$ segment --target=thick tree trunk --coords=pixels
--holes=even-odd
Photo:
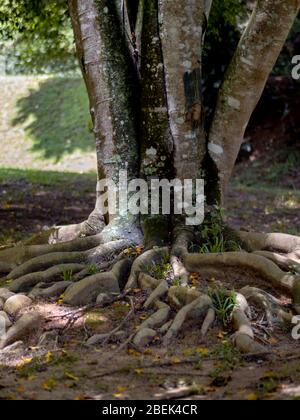
[[[258,0],[256,7],[252,15],[250,22],[243,35],[227,72],[219,94],[217,106],[209,135],[209,142],[208,146],[209,152],[218,169],[221,187],[224,196],[249,120],[260,98],[268,78],[283,46],[295,18],[299,10],[300,0]]]
[[[168,105],[169,121],[174,144],[174,164],[176,176],[181,179],[189,178],[195,179],[199,176],[201,167],[206,151],[206,141],[203,128],[203,111],[201,89],[201,81],[202,44],[207,11],[204,0],[188,0],[183,3],[170,0],[160,0],[159,5],[160,38],[162,46],[166,88]]]
[[[206,177],[206,194],[211,202],[219,202],[220,192],[223,199],[242,141],[244,133],[252,113],[260,97],[268,76],[278,56],[299,8],[299,0],[259,0],[227,72],[221,88],[209,136],[205,132],[201,87],[202,81],[201,68],[203,40],[212,0],[186,0],[184,4],[170,0],[69,0],[78,53],[90,100],[96,140],[99,174],[99,179],[106,177],[116,181],[121,168],[129,171],[129,179],[141,175],[147,179],[155,177],[166,178],[194,179]],[[141,48],[137,52],[135,44]]]
[[[171,179],[173,175],[173,155],[173,141],[169,127],[169,121],[166,92],[165,90],[163,58],[159,34],[158,15],[158,0],[144,0],[144,15],[141,40],[141,67],[140,71],[141,75],[141,126],[140,130],[141,138],[141,173],[147,179],[153,177],[164,177]]]
[[[77,51],[90,101],[90,110],[94,124],[94,130],[96,141],[96,145],[99,179],[108,178],[118,183],[119,171],[125,168],[128,172],[129,178],[137,178],[139,167],[139,153],[136,116],[135,111],[138,107],[138,81],[133,60],[129,53],[127,38],[128,30],[126,22],[122,21],[121,2],[117,0],[69,0],[70,12],[75,35]]]
[[[202,164],[206,155],[206,139],[203,127],[203,121],[201,87],[201,61],[203,38],[210,8],[211,1],[203,1],[189,0],[184,8],[170,1],[148,0],[140,0],[139,8],[136,1],[104,0],[69,0],[70,9],[79,59],[89,95],[91,112],[94,123],[99,174],[99,179],[109,178],[116,182],[120,169],[128,169],[129,179],[136,177],[140,173],[145,179],[158,178],[166,178],[195,179],[201,176]],[[130,43],[136,41],[141,46],[140,57],[137,64],[137,51],[132,54]],[[133,37],[132,32],[135,27],[137,31]]]

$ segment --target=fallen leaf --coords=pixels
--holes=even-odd
[[[70,379],[76,381],[80,381],[78,380],[80,379],[71,373],[66,371],[65,370],[64,375],[67,379]]]
[[[45,356],[45,359],[46,363],[51,363],[53,360],[53,353],[49,351]]]
[[[47,391],[52,391],[55,387],[57,383],[57,381],[55,379],[51,378],[47,380],[42,384],[42,388]]]
[[[117,398],[121,398],[126,390],[126,388],[121,386],[117,387],[116,393],[113,394],[113,396]]]
[[[254,393],[251,393],[247,395],[246,399],[249,401],[256,401],[258,400],[258,396]]]
[[[178,357],[172,357],[171,360],[172,365],[173,364],[177,364],[181,363],[181,359]]]
[[[33,359],[32,357],[30,358],[26,358],[22,357],[22,361],[23,365],[25,365],[31,363]]]
[[[62,305],[64,302],[65,295],[63,293],[59,298],[57,302],[56,301],[57,305]]]
[[[200,355],[204,356],[210,353],[210,352],[208,348],[200,347],[196,349],[196,353],[200,354]]]

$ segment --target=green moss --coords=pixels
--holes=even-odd
[[[160,215],[154,216],[147,215],[142,217],[142,229],[144,234],[145,242],[147,248],[151,248],[154,246],[162,246],[169,242],[170,236],[170,221],[168,216],[164,216]]]

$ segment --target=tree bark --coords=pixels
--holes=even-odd
[[[128,171],[129,179],[138,177],[139,167],[139,152],[136,114],[139,86],[135,65],[130,54],[128,44],[128,30],[127,23],[122,21],[122,2],[118,0],[69,0],[69,7],[75,36],[77,51],[90,102],[90,110],[94,125],[99,179],[108,178],[117,183],[120,170],[124,169]]]
[[[201,89],[201,78],[202,46],[204,31],[204,26],[211,3],[203,0],[188,0],[183,3],[170,0],[159,0],[159,9],[160,35],[162,47],[170,127],[174,144],[174,166],[176,176],[181,179],[187,178],[196,179],[199,175],[206,150],[206,140],[203,127],[203,111]]]
[[[250,21],[241,39],[232,61],[228,69],[220,91],[213,121],[210,131],[208,148],[209,152],[219,171],[219,180],[223,196],[224,197],[243,139],[249,120],[261,96],[268,77],[274,66],[298,12],[300,4],[299,0],[258,0]]]
[[[165,178],[195,179],[206,177],[206,196],[210,195],[210,202],[218,202],[220,191],[223,199],[243,138],[247,125],[299,9],[300,0],[259,0],[226,74],[220,91],[212,125],[208,136],[204,130],[203,104],[201,91],[202,77],[201,72],[203,40],[212,0],[186,0],[184,4],[170,0],[69,0],[70,9],[79,59],[89,95],[91,112],[93,118],[98,162],[99,179],[109,178],[116,182],[120,169],[128,169],[129,179],[136,178],[140,174],[148,180],[154,177]],[[132,35],[134,27],[137,33]]]

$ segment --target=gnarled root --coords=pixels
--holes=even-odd
[[[106,225],[105,220],[103,216],[100,212],[95,209],[91,214],[87,220],[79,224],[75,224],[66,226],[57,226],[52,232],[49,237],[48,244],[54,244],[68,242],[73,240],[79,238],[94,236],[102,232]]]
[[[237,293],[237,303],[232,313],[232,320],[234,328],[236,332],[233,337],[234,344],[241,352],[246,353],[263,353],[266,351],[264,347],[254,341],[254,333],[249,319],[246,314],[249,310],[249,307],[247,301],[243,295]]]
[[[32,290],[31,296],[53,296],[60,290],[64,291],[64,303],[76,306],[81,305],[93,305],[102,302],[104,295],[117,296],[128,294],[135,288],[143,289],[142,298],[144,303],[145,290],[149,294],[144,304],[144,309],[150,312],[149,316],[140,326],[137,332],[130,335],[135,345],[148,344],[159,334],[164,345],[168,345],[182,330],[187,320],[192,319],[199,323],[199,336],[204,337],[219,315],[214,299],[208,295],[207,286],[198,289],[190,287],[190,272],[208,272],[212,269],[220,273],[226,268],[235,268],[254,272],[274,287],[283,290],[292,297],[295,310],[300,314],[300,238],[277,234],[264,235],[245,232],[239,232],[239,239],[255,252],[228,252],[217,254],[189,254],[189,246],[194,238],[194,231],[180,227],[175,230],[173,246],[157,247],[147,250],[137,257],[144,247],[132,247],[141,244],[139,229],[134,219],[123,220],[117,218],[97,235],[81,237],[60,244],[60,238],[54,239],[52,244],[20,246],[16,248],[3,249],[0,253],[0,272],[9,273],[7,279],[13,280],[9,287],[12,292],[27,292]],[[248,286],[241,289],[237,295],[237,303],[231,313],[233,327],[236,331],[233,338],[235,344],[242,352],[259,353],[265,349],[255,341],[254,333],[250,319],[248,302],[253,302],[264,310],[270,325],[278,318],[290,323],[293,315],[287,312],[277,299],[258,288]],[[158,279],[154,278],[157,265],[163,266],[158,271]],[[161,279],[165,266],[167,266],[165,278]],[[288,253],[283,256],[280,252]],[[71,233],[73,228],[69,227]]]
[[[285,311],[279,301],[274,297],[268,293],[258,288],[246,286],[239,291],[245,298],[249,303],[252,302],[254,303],[264,310],[270,327],[272,327],[274,323],[274,319],[275,317],[280,319],[287,323],[291,323],[293,316],[292,314]]]
[[[270,260],[286,271],[288,271],[299,274],[300,276],[300,265],[299,258],[296,258],[295,252],[285,255],[279,254],[274,252],[266,251],[256,251],[254,253]]]
[[[253,251],[260,251],[264,250],[271,251],[276,251],[288,254],[298,250],[300,250],[300,237],[295,236],[286,234],[278,233],[271,233],[267,234],[254,232],[238,231],[237,234],[244,243]]]
[[[211,254],[190,254],[186,255],[184,262],[188,270],[198,272],[206,268],[222,269],[228,267],[239,267],[245,269],[245,268],[262,276],[262,278],[273,285],[273,286],[283,290],[291,295],[293,299],[295,308],[297,312],[300,304],[300,276],[296,276],[292,274],[282,271],[278,266],[268,259],[259,255],[246,253],[247,252],[227,252],[229,253]]]
[[[10,267],[10,271],[17,266],[22,264],[34,258],[52,253],[58,253],[83,252],[96,247],[104,243],[103,238],[101,234],[90,237],[77,239],[72,241],[64,243],[59,243],[51,245],[47,244],[41,245],[28,245],[26,246],[22,244],[18,245],[15,247],[6,249],[0,252],[0,265]]]
[[[156,248],[145,252],[134,261],[130,275],[127,283],[125,287],[126,290],[137,287],[138,277],[141,272],[146,272],[148,267],[154,264],[158,264],[162,261],[169,255],[169,250],[167,246],[162,248]]]
[[[120,240],[118,241],[110,242],[86,251],[62,252],[54,252],[36,257],[15,268],[7,277],[11,279],[16,279],[27,274],[36,272],[59,264],[78,263],[82,264],[92,262],[96,262],[110,255],[115,252],[125,249],[128,244],[127,240]]]
[[[64,303],[74,306],[78,306],[96,302],[97,297],[102,293],[113,293],[120,294],[120,283],[124,277],[128,277],[132,262],[129,258],[116,263],[111,270],[107,272],[97,274],[87,277],[80,281],[68,287],[65,293]]]
[[[30,273],[20,277],[16,280],[9,286],[9,290],[15,293],[22,292],[26,292],[30,290],[39,283],[50,283],[54,281],[59,278],[62,280],[64,272],[77,273],[83,269],[84,265],[80,264],[61,264],[50,268],[44,271]]]
[[[162,343],[166,346],[177,336],[184,324],[186,320],[191,318],[195,319],[199,319],[206,314],[205,322],[207,326],[207,313],[212,303],[211,299],[206,295],[199,292],[199,296],[191,302],[181,308],[175,317],[175,318],[164,338]]]

